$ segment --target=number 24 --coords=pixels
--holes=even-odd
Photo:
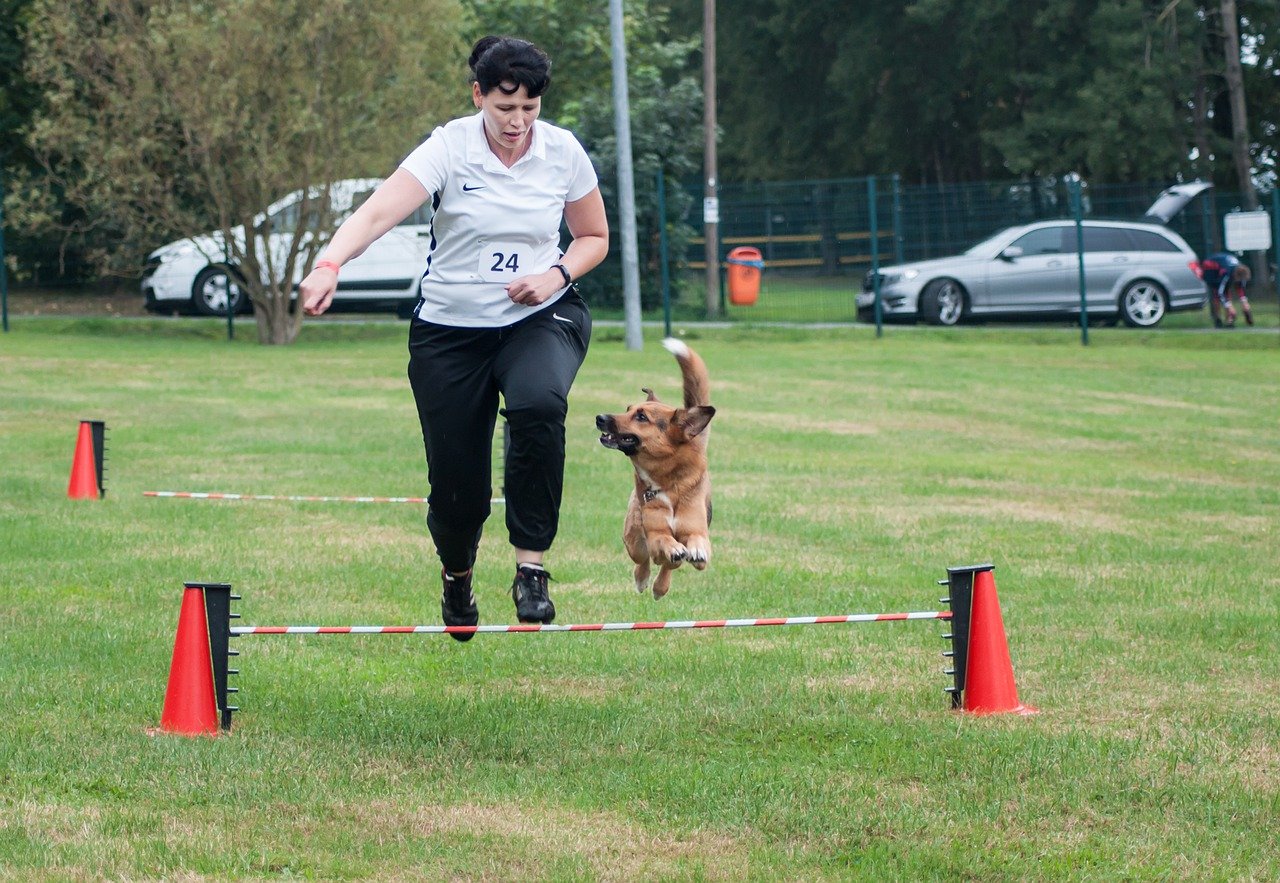
[[[512,253],[509,257],[502,253],[496,252],[491,254],[495,259],[490,272],[499,272],[508,271],[513,273],[518,272],[518,253]]]

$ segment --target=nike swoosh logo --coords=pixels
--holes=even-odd
[[[475,191],[481,189],[485,189],[484,185],[476,186],[470,186],[465,183],[461,189],[465,192],[470,192]]]
[[[552,317],[557,320],[573,324],[573,320],[572,319],[560,316],[559,314],[553,311]]]

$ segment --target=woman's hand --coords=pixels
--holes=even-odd
[[[528,306],[536,306],[542,304],[558,291],[566,287],[563,275],[554,267],[543,273],[521,277],[506,285],[507,296],[515,303]]]
[[[299,296],[302,300],[304,314],[311,316],[317,316],[325,312],[331,305],[338,281],[338,274],[329,267],[315,267],[302,281],[299,286]]]

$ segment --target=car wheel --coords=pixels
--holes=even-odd
[[[1154,327],[1161,321],[1166,312],[1168,300],[1167,295],[1161,286],[1149,280],[1138,280],[1126,286],[1120,297],[1120,313],[1126,325],[1130,327]]]
[[[227,316],[228,302],[234,312],[239,312],[246,306],[247,296],[239,278],[234,272],[224,265],[212,265],[204,269],[197,275],[192,288],[192,303],[197,313],[207,316]]]
[[[935,325],[953,326],[959,323],[965,314],[966,296],[962,286],[954,280],[948,279],[931,281],[923,290],[920,301],[920,315],[928,324]]]

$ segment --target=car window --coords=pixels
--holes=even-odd
[[[366,202],[375,192],[376,188],[356,192],[352,194],[349,212],[353,212]]]
[[[272,233],[291,233],[297,228],[299,217],[299,201],[294,201],[269,214],[270,228]]]
[[[425,225],[430,223],[431,215],[429,204],[425,203],[400,221],[397,226]],[[344,213],[344,217],[352,213],[367,201],[376,190],[376,188],[355,192],[352,196],[350,212]]]
[[[1130,238],[1126,229],[1110,227],[1084,226],[1083,231],[1083,243],[1085,252],[1118,252],[1135,250],[1135,246]]]
[[[404,219],[400,222],[399,226],[418,225],[426,225],[430,224],[432,216],[432,211],[430,202],[425,202]]]
[[[1051,227],[1034,230],[1016,239],[1011,245],[1021,248],[1023,255],[1027,256],[1043,254],[1057,254],[1063,252],[1063,233],[1065,228],[1059,227]]]
[[[1129,230],[1129,234],[1134,239],[1136,250],[1152,252],[1180,252],[1179,247],[1169,239],[1153,231],[1139,230]]]

